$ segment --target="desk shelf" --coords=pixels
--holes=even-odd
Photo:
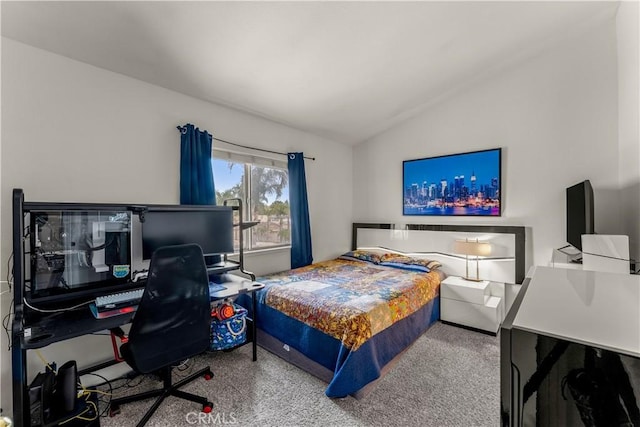
[[[87,392],[91,394],[86,398],[82,397],[76,398],[76,402],[74,410],[65,415],[55,414],[53,418],[43,425],[43,427],[55,427],[59,426],[80,427],[100,427],[100,422],[99,411],[94,410],[99,407],[98,406],[97,392]],[[81,415],[84,418],[96,418],[92,420],[84,420],[75,418]],[[60,411],[62,408],[54,407],[55,410]]]
[[[265,287],[263,284],[249,280],[246,280],[239,278],[239,280],[229,280],[228,275],[224,275],[228,277],[220,279],[219,277],[213,277],[212,283],[224,286],[225,289],[210,292],[211,300],[213,301],[228,298],[233,298],[246,293],[252,293]]]
[[[224,260],[224,261],[207,266],[207,274],[220,274],[241,269],[240,263],[232,260]]]
[[[54,343],[109,329],[115,328],[129,323],[133,317],[133,313],[119,315],[103,319],[96,319],[91,312],[87,305],[77,309],[61,312],[38,321],[33,320],[25,325],[25,332],[21,340],[21,347],[24,349],[36,349],[44,347]]]
[[[228,254],[224,254],[222,264],[220,267],[213,266],[214,270],[209,272],[211,274],[217,274],[237,270],[246,275],[250,276],[252,280],[255,280],[255,275],[252,273],[244,269],[244,240],[243,231],[255,226],[255,225],[259,224],[259,221],[243,221],[243,206],[241,198],[224,199],[223,206],[231,206],[233,209],[238,211],[238,222],[233,224],[233,227],[239,227],[239,238],[238,261],[228,260]]]
[[[244,230],[251,228],[255,226],[261,222],[259,221],[245,221],[241,223],[242,224],[238,223],[234,224],[234,226],[241,226],[241,229]]]

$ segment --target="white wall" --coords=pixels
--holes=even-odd
[[[640,38],[639,30],[640,12],[639,2],[622,2],[619,7],[616,18],[618,61],[618,111],[619,163],[619,176],[622,195],[622,212],[624,229],[630,238],[630,255],[632,259],[640,260],[640,155],[639,106],[640,88],[639,49],[638,42]]]
[[[538,55],[484,80],[430,108],[419,116],[357,146],[354,150],[354,220],[375,221],[509,225],[524,225],[532,228],[534,264],[546,264],[550,259],[552,250],[565,244],[565,187],[589,178],[594,186],[596,205],[596,230],[601,233],[619,233],[624,231],[621,226],[618,205],[618,174],[616,52],[615,23],[610,19],[585,33],[563,41],[556,41]],[[503,212],[501,218],[474,218],[402,217],[402,160],[485,149],[503,146]]]
[[[179,134],[175,126],[191,122],[221,138],[247,145],[281,151],[303,151],[317,160],[306,160],[306,169],[314,258],[321,261],[350,249],[351,224],[352,148],[253,116],[186,96],[3,38],[2,43],[2,161],[1,166],[2,236],[11,236],[11,191],[16,187],[24,189],[26,200],[37,201],[146,203],[179,203]],[[43,349],[44,356],[59,363],[73,357],[82,365],[108,358],[111,353],[110,344],[105,337],[91,337],[86,340],[72,341],[70,346],[54,346]],[[247,258],[247,267],[260,274],[289,268],[289,252],[280,250]],[[5,238],[2,243],[1,278],[5,276],[7,258],[11,252],[11,239]],[[7,358],[2,358],[2,389],[8,388],[10,376]],[[11,393],[3,394],[3,408],[9,407]],[[88,352],[82,348],[96,349]]]
[[[5,363],[9,363],[8,359],[9,353],[1,349],[7,348],[6,334],[2,334],[3,331],[0,332],[3,336],[0,339],[0,414],[4,414],[5,409],[3,407],[2,403],[4,403],[2,389],[2,376],[4,373],[4,369],[2,369]],[[11,297],[6,282],[0,278],[0,319],[3,319],[8,314]],[[1,232],[2,228],[2,219],[0,215],[0,242],[2,241],[3,233]],[[2,250],[0,246],[0,260],[4,259],[2,255]],[[2,208],[2,200],[0,197],[0,213]],[[1,84],[0,85],[0,101],[2,95]],[[2,125],[0,119],[0,135],[1,133]],[[0,68],[0,80],[1,82],[2,73]],[[0,166],[1,164],[1,149],[0,151]],[[0,44],[0,57],[2,50]],[[0,175],[0,188],[1,186],[1,173]],[[0,112],[1,110],[2,103],[0,102]],[[1,146],[1,137],[0,139],[0,148]]]
[[[317,160],[306,162],[314,256],[317,260],[325,259],[349,246],[351,206],[351,148],[266,120],[189,97],[18,43],[5,38],[3,42],[3,145],[2,182],[3,218],[9,218],[11,188],[24,188],[26,200],[47,201],[78,201],[156,203],[177,203],[179,199],[179,135],[175,125],[191,122],[221,138],[253,146],[282,151],[303,151]],[[335,215],[337,205],[341,210],[340,216]],[[3,221],[6,232],[10,224]]]

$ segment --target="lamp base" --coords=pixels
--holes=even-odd
[[[465,280],[475,282],[482,282],[483,280],[484,279],[475,278],[465,277],[461,277]]]

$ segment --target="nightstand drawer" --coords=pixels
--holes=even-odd
[[[474,304],[446,298],[441,298],[441,320],[450,322],[496,333],[500,324],[502,298],[496,297],[489,297],[486,305]]]
[[[442,282],[441,291],[441,297],[481,305],[485,305],[491,296],[490,290],[489,281],[482,281],[478,282],[466,280],[462,278],[454,276],[449,276]]]

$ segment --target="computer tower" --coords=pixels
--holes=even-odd
[[[29,387],[30,423],[32,427],[45,425],[53,418],[55,375],[52,371],[48,370],[37,374]]]
[[[56,400],[55,398],[57,411],[63,414],[72,412],[76,406],[78,377],[77,376],[77,367],[76,362],[73,360],[66,363],[59,368],[56,377]]]

